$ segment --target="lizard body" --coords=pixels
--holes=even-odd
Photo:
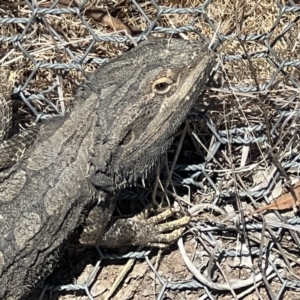
[[[203,90],[215,61],[215,55],[208,50],[206,45],[200,42],[179,40],[159,39],[145,42],[131,51],[103,65],[79,88],[75,97],[73,110],[67,115],[55,117],[39,126],[39,130],[31,148],[22,159],[8,170],[0,172],[0,299],[22,299],[42,280],[50,273],[67,245],[70,237],[89,211],[88,221],[96,215],[99,220],[96,234],[89,229],[84,231],[81,239],[82,243],[91,244],[95,243],[106,246],[117,246],[120,241],[137,245],[160,242],[152,225],[144,228],[154,230],[152,235],[148,231],[143,238],[132,233],[129,239],[124,238],[119,230],[121,226],[130,230],[131,223],[116,224],[107,234],[106,228],[112,213],[116,196],[120,188],[129,184],[134,184],[138,178],[143,178],[160,157],[168,148],[176,131]]]

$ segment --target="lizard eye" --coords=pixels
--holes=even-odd
[[[171,85],[173,82],[174,81],[170,78],[166,77],[163,77],[156,80],[155,80],[152,86],[153,91],[158,94],[163,94],[167,93],[171,89]]]

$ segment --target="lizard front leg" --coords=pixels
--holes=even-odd
[[[177,240],[182,234],[190,220],[190,216],[184,216],[176,220],[170,221],[170,218],[179,212],[172,208],[168,208],[160,213],[148,218],[149,211],[148,207],[142,212],[131,218],[119,219],[114,222],[109,222],[107,227],[103,228],[100,224],[106,224],[103,221],[103,208],[97,206],[89,213],[87,225],[82,234],[80,240],[83,244],[90,245],[97,245],[109,248],[114,248],[126,245],[145,246],[150,246],[160,248],[165,248]],[[111,201],[107,202],[115,204],[116,197],[111,196]],[[109,213],[112,214],[112,209]]]
[[[107,229],[107,225],[110,220],[116,204],[117,196],[118,198],[118,193],[113,194],[107,194],[102,192],[98,194],[98,203],[91,209],[83,223],[83,231],[80,236],[80,243],[87,246],[91,246],[98,245],[105,234]]]

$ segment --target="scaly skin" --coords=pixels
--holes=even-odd
[[[10,139],[6,139],[11,130],[12,112],[11,101],[10,97],[14,84],[16,73],[12,72],[7,68],[0,67],[0,171],[9,168],[25,155],[26,151],[32,146],[36,138],[39,126],[35,126],[30,128],[15,135]]]
[[[161,238],[157,239],[156,226],[144,224],[139,233],[135,234],[131,229],[136,228],[131,220],[120,225],[127,230],[122,232],[119,225],[115,224],[105,233],[106,226],[109,221],[118,189],[124,185],[134,183],[138,178],[143,177],[169,146],[176,130],[202,92],[216,57],[207,50],[204,43],[178,40],[160,39],[146,42],[126,54],[103,65],[78,91],[74,101],[74,108],[70,114],[64,117],[56,117],[41,125],[33,146],[4,178],[0,185],[0,299],[19,299],[26,296],[36,285],[50,273],[67,245],[70,237],[76,228],[84,219],[85,213],[91,210],[87,222],[88,227],[83,233],[80,241],[90,244],[96,243],[113,247],[125,244],[147,245],[161,242]],[[101,219],[96,234],[91,228],[89,221],[96,216]],[[94,207],[98,201],[100,206]]]

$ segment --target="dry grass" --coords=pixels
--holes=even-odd
[[[275,223],[279,226],[284,221],[274,214],[253,216],[249,213],[259,206],[261,201],[270,201],[283,193],[284,186],[299,181],[298,170],[281,171],[280,175],[282,179],[273,189],[272,196],[247,199],[238,195],[241,191],[248,192],[267,184],[279,163],[290,160],[299,153],[299,118],[295,115],[288,119],[279,120],[279,111],[299,112],[299,88],[291,83],[290,77],[299,78],[299,68],[292,66],[284,67],[281,72],[275,73],[283,60],[299,60],[299,40],[300,24],[295,13],[283,13],[277,25],[278,8],[274,1],[242,1],[216,0],[206,8],[206,18],[192,14],[174,14],[162,15],[157,22],[158,26],[176,28],[191,25],[209,39],[216,38],[216,33],[206,21],[212,20],[219,35],[230,35],[217,50],[222,57],[242,55],[245,59],[225,60],[221,63],[215,78],[217,85],[210,89],[202,103],[197,104],[198,109],[207,108],[210,104],[209,115],[216,130],[227,130],[264,124],[265,128],[255,132],[248,130],[241,138],[256,138],[266,135],[266,141],[244,145],[228,143],[221,147],[206,166],[206,172],[214,183],[215,188],[206,176],[200,175],[195,179],[203,186],[190,194],[191,205],[202,204],[205,212],[194,218],[204,227],[215,226],[229,229],[212,231],[215,240],[204,240],[200,234],[195,241],[186,243],[187,250],[199,269],[208,276],[211,264],[218,266],[211,278],[221,283],[249,278],[257,271],[264,260],[261,254],[254,254],[251,259],[227,258],[219,262],[209,255],[220,249],[248,249],[270,245],[273,236],[277,238],[270,251],[272,257],[277,255],[277,265],[283,278],[297,279],[300,272],[298,260],[300,243],[297,228],[290,227],[284,232],[280,233],[268,224]],[[74,63],[66,48],[70,49],[77,58],[83,55],[93,39],[89,31],[78,16],[70,14],[44,16],[43,22],[33,22],[29,27],[21,44],[36,62],[61,63]],[[18,46],[12,43],[2,42],[0,53],[0,63],[18,72],[17,86],[24,85],[29,76],[34,74],[25,89],[26,93],[37,94],[58,82],[58,86],[45,95],[63,112],[68,108],[75,92],[74,87],[84,79],[81,72],[73,69],[56,71],[48,68],[39,68],[33,73],[34,65],[30,59],[24,55]],[[130,1],[122,0],[101,2],[90,0],[82,14],[95,34],[122,37],[127,33],[135,35],[149,25]],[[182,145],[176,140],[169,153],[172,158],[178,146],[181,150],[179,164],[199,164],[212,150],[217,141],[202,119],[188,124],[186,136]],[[129,277],[135,281],[132,286],[126,282],[115,295],[113,299],[152,299],[154,295],[145,293],[153,283],[159,290],[159,284],[154,282],[151,270],[141,278],[137,275],[143,267],[139,264],[135,273]],[[272,299],[272,293],[277,294],[281,286],[277,280],[270,280],[270,285],[260,283],[234,292],[212,292],[214,299],[260,299]],[[190,273],[183,271],[177,252],[165,255],[158,266],[159,272],[172,280],[190,280]],[[111,58],[120,55],[128,49],[129,43],[96,42],[88,55],[88,59]],[[29,17],[32,10],[21,0],[15,8],[16,1],[0,1],[0,15],[7,17]],[[205,2],[195,0],[167,0],[159,2],[160,7],[200,7]],[[0,36],[13,36],[22,33],[27,24],[6,24],[0,27]],[[198,299],[204,290],[189,292],[168,293],[170,299]],[[157,11],[150,1],[139,1],[141,7],[150,20],[155,20]],[[230,231],[237,224],[253,223],[263,226],[261,231]],[[55,113],[54,109],[43,101],[36,99],[33,103],[38,112]],[[222,192],[231,192],[231,199],[224,198],[212,209],[211,202],[216,196],[216,188]],[[168,189],[169,195],[179,199],[186,198],[186,188]],[[92,63],[83,63],[83,70],[88,73],[92,72],[98,67]],[[110,285],[109,281],[100,280],[105,287],[96,299],[100,299]],[[292,290],[286,292],[285,299],[298,299]],[[196,35],[190,32],[180,33],[183,38],[194,39]],[[28,114],[28,109],[23,105],[18,108],[21,115]],[[51,1],[36,1],[40,6],[49,7]],[[263,53],[262,58],[249,59],[253,53]],[[50,26],[61,37],[62,41],[49,32]],[[283,216],[288,219],[295,215],[292,211]],[[258,87],[269,84],[268,90],[262,91]],[[176,171],[176,176],[187,176],[185,172]],[[282,35],[289,23],[293,27]],[[160,188],[157,193],[157,199],[163,194]],[[229,89],[238,85],[245,89]],[[281,5],[288,5],[289,1],[281,1]],[[151,34],[155,36],[162,36],[161,32]],[[173,273],[168,267],[174,263]],[[247,41],[251,35],[258,38]],[[249,92],[245,87],[254,87]],[[127,297],[122,297],[125,290]]]

